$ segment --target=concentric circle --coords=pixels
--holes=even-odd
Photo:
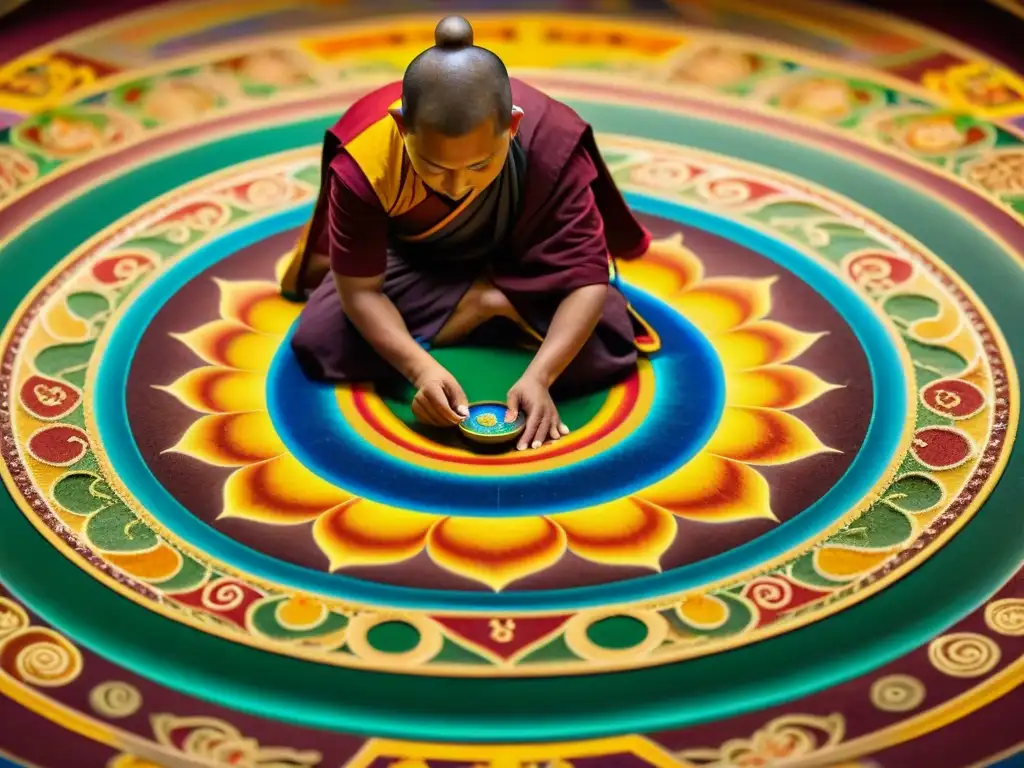
[[[706,55],[674,63],[682,73],[740,73],[717,96],[569,67],[529,75],[593,122],[610,170],[656,241],[644,258],[618,264],[617,282],[664,343],[629,380],[606,392],[559,404],[574,430],[563,442],[536,452],[482,452],[413,423],[406,393],[317,386],[301,377],[287,346],[300,306],[282,301],[276,285],[285,256],[307,218],[319,181],[318,138],[341,102],[394,74],[345,71],[343,98],[315,79],[288,78],[288,97],[253,86],[254,77],[291,72],[295,52],[259,66],[243,61],[145,78],[20,127],[12,138],[18,151],[48,153],[47,171],[18,191],[14,214],[42,211],[9,240],[4,264],[37,251],[54,256],[51,274],[24,273],[37,286],[12,318],[4,352],[0,418],[7,480],[21,507],[0,547],[18,553],[4,579],[26,605],[17,627],[46,621],[83,645],[78,656],[59,634],[33,634],[34,656],[10,668],[21,684],[94,703],[93,714],[136,728],[166,688],[301,726],[410,738],[465,741],[467,732],[537,742],[680,727],[807,695],[857,676],[858,702],[895,723],[946,702],[955,686],[998,684],[1012,671],[1014,628],[1004,601],[967,620],[1019,564],[1005,535],[1007,502],[1023,474],[1004,470],[1017,425],[1017,376],[1000,325],[1017,346],[1019,265],[1011,261],[1012,184],[999,192],[995,161],[1016,146],[993,126],[953,125],[959,146],[943,155],[934,144],[952,136],[925,107],[879,82],[804,71],[765,52],[739,54],[707,45]],[[528,349],[441,350],[474,399],[497,399],[530,357]],[[799,731],[801,743],[840,747],[842,718],[778,714],[749,743]],[[146,722],[173,742],[196,707],[179,701]],[[81,194],[47,208],[53,169]],[[502,695],[511,676],[533,677],[529,702]],[[887,664],[916,651],[929,668],[909,676]],[[892,139],[885,151],[842,133],[853,127]],[[623,713],[614,726],[594,716],[611,699]],[[109,154],[90,160],[70,138]],[[80,601],[61,598],[61,583],[74,583]],[[300,56],[331,55],[308,43]],[[104,622],[133,627],[130,639]],[[99,668],[96,652],[120,666]],[[261,697],[250,696],[258,668]]]

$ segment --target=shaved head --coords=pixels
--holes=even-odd
[[[513,107],[509,75],[503,63],[494,53],[473,45],[473,32],[469,23],[460,16],[449,16],[442,20],[435,29],[435,46],[418,55],[407,68],[403,80],[402,112],[406,128],[411,133],[423,130],[433,131],[449,137],[462,136],[472,131],[486,121],[493,120],[495,133],[509,129]]]

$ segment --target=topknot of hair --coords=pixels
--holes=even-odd
[[[448,50],[456,50],[473,45],[473,29],[469,22],[461,16],[448,16],[441,20],[435,28],[435,44],[437,48]]]

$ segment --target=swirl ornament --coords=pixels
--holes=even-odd
[[[1000,648],[993,640],[977,633],[964,632],[948,634],[935,639],[929,646],[928,651],[929,660],[935,668],[947,675],[960,678],[971,678],[984,676],[993,670],[999,663],[1001,656]]]
[[[29,620],[27,614],[21,606],[6,598],[0,597],[0,644],[6,638],[18,631],[29,625]]]
[[[203,607],[218,612],[232,611],[242,605],[246,598],[246,593],[243,587],[237,583],[225,579],[209,583],[204,589],[202,595],[202,601]]]
[[[794,714],[778,717],[754,733],[749,739],[739,738],[729,740],[717,748],[688,749],[675,754],[679,759],[694,766],[748,766],[773,765],[782,760],[817,757],[841,743],[846,734],[846,722],[842,714],[834,713],[827,716]]]
[[[1024,636],[1024,599],[1016,598],[1007,598],[991,602],[986,606],[984,615],[986,623],[991,630],[1005,636],[1016,637]]]
[[[322,754],[313,750],[299,750],[283,747],[269,747],[261,745],[257,739],[245,735],[233,725],[213,717],[181,717],[165,713],[152,716],[153,729],[156,743],[203,762],[221,765],[242,765],[257,768],[274,768],[278,766],[288,766],[296,768],[310,768],[321,764]]]
[[[776,611],[783,608],[790,603],[793,598],[793,588],[791,584],[783,579],[775,577],[762,577],[752,585],[748,595],[759,608],[771,611]]]
[[[109,681],[100,684],[93,688],[89,695],[90,705],[95,712],[109,719],[118,719],[128,717],[136,713],[142,705],[143,701],[142,696],[137,688],[128,683],[120,681]]]
[[[883,677],[874,682],[870,691],[871,702],[877,709],[887,712],[905,713],[917,709],[925,699],[926,689],[923,683],[913,676],[898,674]]]
[[[51,629],[34,627],[19,631],[8,638],[0,649],[0,668],[9,675],[19,681],[36,687],[58,687],[66,685],[75,680],[82,671],[83,661],[80,651],[61,635]]]

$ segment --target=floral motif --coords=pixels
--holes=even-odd
[[[18,141],[37,151],[61,160],[80,157],[113,145],[124,143],[139,134],[139,126],[120,113],[95,107],[77,109],[60,109],[44,113],[21,124],[12,131]]]
[[[802,421],[789,413],[835,388],[808,371],[789,363],[820,338],[765,318],[771,310],[771,279],[704,278],[701,262],[676,236],[657,243],[643,259],[621,265],[624,279],[663,298],[708,336],[726,371],[726,408],[715,434],[694,459],[654,485],[600,506],[546,516],[511,518],[451,517],[395,508],[355,495],[316,476],[291,455],[276,432],[263,399],[265,372],[300,308],[282,299],[274,282],[221,282],[220,318],[177,337],[208,365],[188,372],[165,389],[201,415],[172,450],[216,466],[238,467],[225,484],[222,517],[239,517],[277,526],[313,522],[313,537],[329,559],[331,569],[402,562],[425,550],[441,567],[499,590],[512,582],[556,564],[567,551],[604,565],[630,565],[658,569],[660,558],[677,535],[676,517],[717,524],[757,517],[773,519],[767,481],[753,467],[788,463],[828,450]]]
[[[991,151],[966,164],[963,169],[966,178],[992,194],[1012,196],[1024,195],[1024,151],[1018,150]]]

